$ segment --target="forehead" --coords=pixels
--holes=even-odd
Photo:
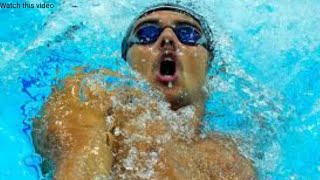
[[[153,20],[151,21],[155,20],[159,21],[159,23],[166,25],[170,25],[175,23],[178,22],[186,22],[194,25],[201,29],[201,27],[199,23],[192,17],[186,14],[174,11],[166,10],[159,10],[154,12],[153,12],[142,17],[136,22],[136,26],[137,25],[143,22]]]

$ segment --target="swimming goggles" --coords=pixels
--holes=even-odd
[[[198,28],[192,25],[185,23],[177,24],[173,26],[165,26],[163,27],[157,23],[146,23],[142,25],[131,35],[129,39],[129,43],[134,44],[141,44],[145,45],[147,44],[151,44],[157,41],[163,30],[167,28],[171,28],[174,32],[181,43],[188,45],[194,46],[195,45],[204,45],[208,44],[206,39],[201,33],[198,29]]]

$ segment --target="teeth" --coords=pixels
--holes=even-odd
[[[167,57],[163,60],[168,61],[173,61],[172,58],[168,57]]]
[[[171,88],[173,87],[173,84],[171,80],[168,84],[168,87]]]

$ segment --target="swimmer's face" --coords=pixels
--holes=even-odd
[[[189,45],[180,41],[172,28],[177,27],[182,24],[191,26],[196,28],[200,35],[204,37],[200,24],[190,16],[177,12],[165,10],[161,10],[145,15],[136,22],[131,34],[135,35],[140,28],[149,24],[156,24],[161,27],[165,27],[159,36],[154,42],[145,44],[137,43],[131,46],[128,51],[126,58],[131,67],[143,76],[150,82],[152,86],[156,88],[165,94],[167,101],[171,104],[173,109],[178,109],[181,107],[199,102],[203,102],[205,98],[203,87],[206,81],[206,77],[208,66],[208,61],[210,57],[208,50],[203,45]]]

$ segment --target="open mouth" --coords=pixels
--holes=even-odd
[[[165,58],[162,62],[161,60],[160,67],[160,74],[164,76],[173,76],[175,74],[176,70],[176,66],[175,62],[170,58],[169,57]]]
[[[164,57],[162,57],[159,64],[159,71],[158,69],[157,76],[158,80],[166,85],[171,84],[175,81],[176,81],[177,77],[177,63],[174,57],[168,56]]]

